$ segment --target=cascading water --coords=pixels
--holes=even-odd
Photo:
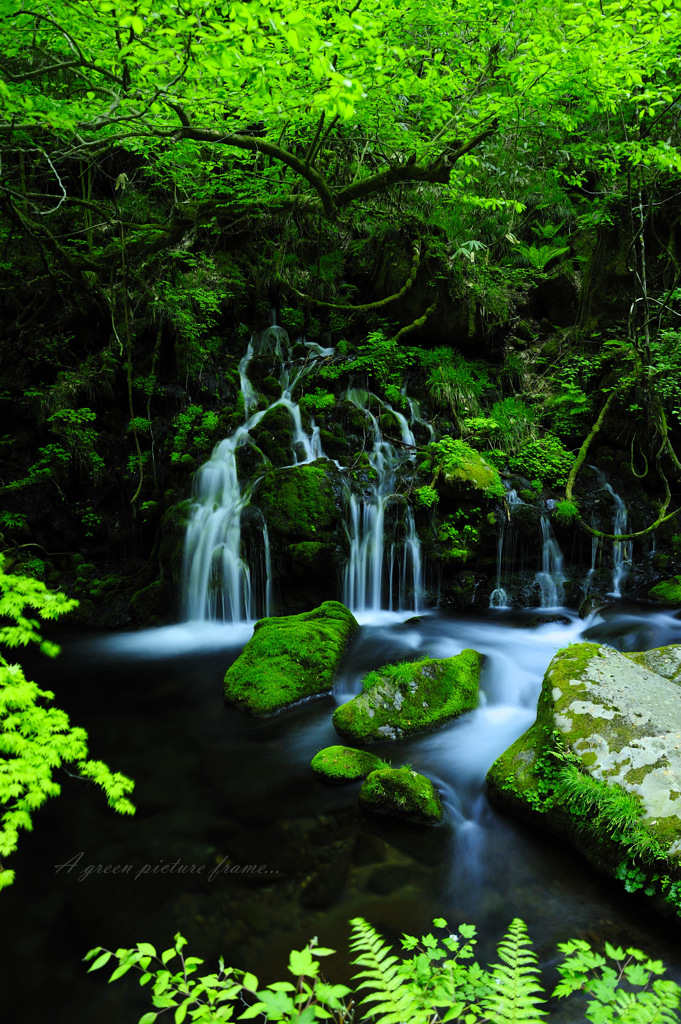
[[[517,494],[516,489],[509,489],[506,495],[506,516],[502,521],[498,536],[496,585],[490,596],[490,608],[510,608],[509,597],[506,590],[502,585],[505,564],[512,561],[512,544],[507,542],[512,536],[513,524],[511,510],[512,506],[524,504]],[[503,559],[506,550],[506,561]],[[511,547],[511,553],[507,550]]]
[[[613,567],[612,574],[612,589],[609,596],[616,597],[622,596],[622,587],[626,579],[632,562],[633,550],[633,542],[629,540],[614,540],[612,550]],[[596,467],[591,467],[600,483],[601,488],[609,493],[613,500],[615,507],[612,525],[612,534],[620,535],[629,533],[627,507],[620,495],[616,493],[602,471]]]
[[[245,421],[232,435],[219,443],[208,461],[197,471],[193,486],[193,503],[185,541],[183,569],[186,616],[189,621],[211,621],[240,622],[271,613],[271,567],[267,524],[262,520],[262,542],[255,567],[243,557],[241,514],[249,504],[254,484],[242,491],[238,477],[236,452],[241,446],[250,443],[250,432],[270,410],[280,406],[288,410],[291,418],[292,444],[296,464],[311,462],[322,455],[319,431],[312,422],[310,435],[303,430],[299,406],[291,400],[292,390],[301,377],[311,370],[313,362],[309,360],[294,366],[288,334],[280,327],[271,327],[256,340],[252,339],[239,366],[240,381],[244,402]],[[263,410],[252,412],[259,400],[248,377],[248,366],[254,355],[270,351],[280,359],[282,396]],[[308,343],[311,354],[318,356],[329,355],[329,350]]]
[[[562,552],[553,532],[548,516],[542,512],[541,519],[542,547],[542,567],[535,577],[541,591],[540,608],[551,608],[563,606],[564,601],[563,585],[566,580],[564,573],[564,562]]]
[[[384,412],[390,414],[399,424],[403,449],[383,438],[378,419],[370,410],[370,396],[366,391],[351,389],[345,398],[363,413],[373,443],[368,455],[371,473],[375,479],[369,483],[363,496],[359,498],[348,488],[348,531],[350,542],[350,557],[345,570],[343,593],[344,602],[355,612],[413,609],[418,612],[423,588],[423,572],[420,542],[416,532],[412,509],[407,505],[401,523],[397,517],[392,535],[386,539],[386,509],[398,500],[395,493],[397,477],[410,461],[415,443],[414,436],[405,417],[386,403],[374,398]],[[397,536],[398,524],[404,533],[403,539]],[[387,598],[384,599],[384,582],[387,588]]]
[[[244,421],[232,435],[219,443],[208,461],[197,471],[193,486],[194,499],[186,535],[183,567],[186,618],[190,621],[244,622],[272,612],[272,572],[267,524],[261,516],[259,544],[245,557],[241,515],[249,506],[258,479],[243,488],[238,477],[237,452],[242,446],[252,443],[250,433],[271,410],[282,406],[290,415],[291,445],[296,466],[324,457],[318,426],[311,419],[309,433],[302,426],[301,410],[291,397],[297,383],[312,370],[316,359],[333,355],[333,350],[305,341],[310,356],[294,362],[289,337],[284,329],[274,325],[252,340],[238,367],[244,404]],[[411,460],[415,438],[405,415],[364,391],[352,390],[345,397],[363,414],[372,443],[368,456],[372,479],[360,497],[347,485],[347,527],[351,554],[344,574],[343,600],[355,612],[419,609],[423,586],[422,556],[412,509],[396,492],[397,482]],[[265,409],[257,410],[258,396],[249,378],[249,366],[255,355],[270,354],[279,362],[282,395]],[[399,431],[402,445],[384,439],[378,420],[369,407],[371,402],[379,404],[382,414],[390,414]],[[418,417],[418,405],[410,403],[411,414]],[[399,504],[399,514],[389,514]]]

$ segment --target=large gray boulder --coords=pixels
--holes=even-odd
[[[487,778],[490,797],[495,804],[569,840],[600,869],[625,881],[629,891],[642,889],[661,909],[678,913],[681,902],[681,644],[640,653],[624,654],[594,643],[572,645],[556,655],[546,671],[538,704],[537,721],[492,765]]]

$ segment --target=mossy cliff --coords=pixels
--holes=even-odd
[[[405,766],[399,769],[385,768],[374,771],[367,777],[360,791],[360,804],[363,809],[404,819],[421,824],[436,824],[443,820],[444,814],[439,796],[432,782],[426,777]]]
[[[388,767],[384,761],[375,755],[367,751],[339,745],[325,748],[317,753],[311,761],[311,768],[316,775],[333,784],[343,784],[363,780],[372,772],[380,768]]]
[[[478,701],[479,679],[483,656],[468,648],[455,657],[444,659],[424,659],[418,662],[389,665],[369,673],[364,679],[362,693],[337,709],[333,716],[333,724],[341,736],[360,743],[370,743],[430,731],[476,706]]]
[[[681,644],[640,653],[624,654],[597,644],[583,642],[557,653],[546,671],[538,704],[537,721],[492,766],[487,777],[490,798],[496,805],[566,838],[601,870],[624,880],[629,890],[643,887],[662,909],[681,907]]]
[[[267,715],[304,698],[331,691],[335,671],[346,648],[358,628],[357,622],[345,606],[336,601],[327,601],[314,610],[296,615],[262,619],[256,623],[253,635],[236,661],[226,672],[224,684],[225,699],[257,716]]]

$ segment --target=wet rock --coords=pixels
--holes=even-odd
[[[369,876],[366,883],[368,891],[381,895],[386,895],[414,882],[415,871],[412,865],[386,865],[374,870]]]
[[[661,581],[649,589],[647,598],[669,607],[681,607],[681,576],[675,576]]]
[[[430,780],[407,767],[397,769],[387,768],[372,772],[364,782],[360,791],[360,804],[363,809],[408,820],[420,824],[437,824],[443,820],[444,813],[438,793]]]
[[[489,795],[498,806],[566,838],[603,872],[620,877],[621,866],[634,861],[650,868],[650,875],[681,880],[681,644],[627,655],[594,643],[581,643],[559,652],[550,663],[543,681],[536,722],[494,763],[487,776]],[[661,909],[669,909],[664,897],[668,889],[657,887],[653,880],[647,887]]]
[[[343,784],[363,780],[373,771],[386,766],[384,761],[370,752],[339,745],[325,748],[317,753],[311,762],[311,766],[316,775],[334,784]]]
[[[468,648],[455,657],[444,659],[424,659],[417,662],[389,665],[369,673],[363,681],[363,692],[347,703],[337,708],[333,716],[333,724],[340,735],[360,744],[395,739],[416,733],[430,731],[478,705],[479,679],[483,658],[478,652]]]
[[[267,715],[301,699],[331,691],[335,670],[346,647],[359,628],[354,616],[340,602],[328,601],[312,611],[294,615],[261,619],[255,626],[254,633],[239,657],[226,673],[224,685],[225,699],[255,715]]]

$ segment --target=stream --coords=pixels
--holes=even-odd
[[[681,955],[673,943],[677,928],[648,917],[635,898],[596,874],[575,851],[495,812],[485,799],[484,780],[488,767],[533,721],[542,675],[554,651],[571,642],[589,638],[629,652],[681,641],[681,616],[619,601],[585,622],[573,612],[495,608],[479,615],[371,611],[358,615],[362,628],[346,657],[333,695],[309,700],[268,719],[256,720],[223,704],[221,678],[250,635],[252,623],[190,623],[132,634],[92,636],[61,634],[62,654],[54,663],[29,659],[27,666],[41,685],[51,687],[74,722],[88,729],[92,754],[136,779],[136,817],[126,819],[108,810],[101,794],[85,781],[61,772],[62,796],[36,813],[34,833],[24,833],[12,862],[18,880],[3,895],[3,1005],[21,1024],[50,1020],[51,1024],[96,1020],[98,1024],[132,1024],[150,1005],[132,977],[108,986],[106,971],[88,975],[80,959],[92,946],[126,947],[146,939],[165,949],[178,929],[189,939],[189,953],[204,957],[212,971],[219,956],[268,980],[285,978],[287,953],[315,936],[340,952],[324,964],[328,977],[337,981],[351,976],[346,951],[349,919],[363,915],[390,941],[430,929],[433,916],[444,916],[453,927],[465,920],[478,926],[480,959],[488,962],[513,916],[526,920],[550,985],[556,943],[571,937],[633,944],[665,960],[672,976],[681,980]],[[308,763],[317,750],[338,741],[330,721],[334,706],[358,692],[365,671],[392,660],[453,656],[467,646],[486,654],[480,707],[438,732],[371,748],[397,765],[408,763],[434,780],[442,795],[447,821],[437,828],[423,828],[364,814],[357,805],[358,785],[331,788],[314,777]],[[568,1004],[552,1013],[552,1020],[578,1021],[584,1016]]]

